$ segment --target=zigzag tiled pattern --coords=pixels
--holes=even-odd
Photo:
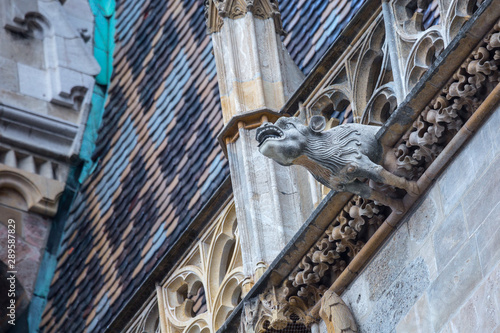
[[[52,284],[41,326],[43,332],[103,332],[148,274],[185,229],[188,224],[228,175],[227,161],[216,141],[216,135],[223,128],[215,66],[210,39],[206,34],[202,0],[122,0],[117,3],[116,43],[113,74],[108,101],[94,156],[99,160],[97,168],[81,187],[67,222],[57,268]],[[284,0],[280,4],[285,29],[290,33],[284,40],[294,60],[307,73],[322,55],[363,0],[308,1]]]

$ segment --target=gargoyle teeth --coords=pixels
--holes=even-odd
[[[261,127],[257,129],[256,138],[256,139],[259,143],[259,146],[263,144],[267,139],[278,139],[282,137],[283,136],[283,132],[277,127],[273,125],[266,125],[268,126]]]

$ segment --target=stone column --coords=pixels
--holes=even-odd
[[[225,127],[218,138],[226,151],[230,166],[238,223],[241,234],[241,242],[245,274],[255,280],[259,278],[267,267],[291,239],[313,209],[313,200],[306,170],[294,167],[282,167],[258,152],[258,144],[255,138],[255,129],[264,121],[274,121],[280,116],[279,110],[303,80],[303,74],[295,64],[279,38],[282,32],[281,21],[276,0],[210,0],[206,2],[207,29],[212,36]]]

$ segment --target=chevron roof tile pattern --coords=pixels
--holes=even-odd
[[[202,0],[123,0],[116,3],[116,45],[109,97],[94,156],[98,161],[97,168],[83,184],[73,205],[67,222],[56,270],[41,325],[43,332],[103,332],[145,278],[179,237],[189,223],[228,175],[228,164],[215,138],[223,127],[215,65],[210,37],[206,35]],[[284,40],[296,63],[307,73],[322,55],[360,4],[362,0],[316,1],[301,1],[287,0],[280,3],[285,30],[290,32]]]

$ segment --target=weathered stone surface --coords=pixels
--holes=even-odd
[[[409,218],[407,223],[410,239],[417,247],[423,244],[433,228],[435,228],[438,223],[442,218],[441,199],[438,186],[433,186],[429,192],[420,203],[418,207],[414,211],[409,213]]]
[[[47,114],[47,106],[48,102],[42,101],[36,98],[29,96],[23,95],[17,92],[13,92],[4,90],[0,90],[0,98],[5,104],[19,109],[28,110],[34,113],[41,114]],[[16,68],[17,71],[17,65]]]
[[[327,330],[326,323],[322,320],[320,320],[319,329],[319,333],[325,333],[329,332]],[[313,331],[312,333],[314,333]]]
[[[285,168],[266,158],[256,150],[255,130],[241,130],[239,139],[234,143],[228,145],[228,155],[234,192],[236,211],[241,234],[241,241],[244,270],[247,276],[253,275],[260,262],[269,265],[291,239],[313,209],[309,199],[309,207],[305,209],[306,195],[310,189],[306,184],[297,182],[298,177],[306,177],[305,170]],[[302,207],[297,203],[303,202]]]
[[[455,207],[453,211],[446,217],[443,220],[436,230],[433,236],[433,240],[438,270],[441,271],[450,261],[463,244],[467,236],[467,232],[461,205]]]
[[[438,275],[438,268],[436,260],[436,256],[433,241],[430,236],[427,240],[417,253],[411,255],[412,258],[417,256],[422,258],[428,267],[429,271],[429,276],[432,282]],[[411,247],[411,242],[410,245]]]
[[[448,167],[441,177],[439,177],[438,182],[442,194],[443,202],[443,214],[448,215],[457,204],[464,193],[468,191],[475,180],[476,175],[471,157],[466,154],[459,154]]]
[[[463,200],[463,204],[469,231],[472,234],[485,219],[500,200],[500,179],[500,156],[498,156],[480,178],[474,184]]]
[[[401,319],[396,328],[396,333],[428,333],[433,331],[429,306],[428,298],[425,292],[418,300],[406,315],[406,316]]]
[[[448,319],[465,300],[480,280],[482,276],[476,247],[474,240],[469,240],[450,263],[445,268],[431,285],[428,292],[434,330],[439,331]]]
[[[16,92],[19,91],[19,79],[18,79],[16,63],[11,60],[6,58],[0,57],[0,77],[2,78],[0,81],[0,90],[7,90]]]
[[[481,284],[475,291],[471,297],[461,308],[450,321],[450,327],[452,332],[494,332],[495,328],[500,325],[500,287],[500,265],[498,265]]]
[[[366,279],[365,274],[361,274],[350,286],[342,295],[344,302],[348,305],[352,312],[355,318],[359,320],[365,316],[369,313],[376,302],[369,299],[370,294],[370,290],[369,285]]]
[[[483,274],[484,276],[500,262],[500,204],[499,202],[475,232],[475,236],[479,253],[479,257]]]
[[[481,128],[478,132],[474,134],[470,140],[466,145],[463,150],[460,154],[468,156],[472,162],[472,166],[475,173],[475,180],[485,173],[487,169],[490,164],[495,158],[494,151],[495,153],[494,143],[491,139],[489,131],[485,128]]]
[[[47,240],[50,228],[50,223],[47,219],[37,215],[33,213],[24,213],[23,223],[22,224],[23,232],[23,236],[28,243],[38,248],[43,248]]]
[[[369,300],[377,300],[388,288],[393,282],[395,278],[399,275],[406,265],[409,255],[408,229],[405,227],[401,227],[394,233],[385,246],[379,253],[368,265],[363,273],[367,281],[369,288]]]
[[[484,130],[489,132],[488,133],[489,137],[488,140],[494,143],[494,156],[498,156],[500,152],[500,108],[499,106],[492,114],[483,126]]]
[[[0,223],[1,223],[7,226],[9,221],[7,220],[12,219],[19,222],[19,226],[16,230],[16,234],[20,236],[23,234],[21,226],[22,216],[22,212],[4,205],[4,200],[6,196],[11,196],[12,192],[0,189]],[[23,200],[22,198],[21,196],[21,200]]]
[[[428,286],[430,282],[428,269],[422,258],[416,258],[407,266],[390,287],[386,290],[379,300],[373,312],[362,322],[358,322],[362,332],[393,332],[397,324],[401,319],[415,303]]]
[[[50,101],[50,94],[48,90],[49,86],[49,78],[46,71],[22,64],[23,63],[17,63],[18,69],[20,92],[21,94],[26,95],[40,99],[46,101]]]
[[[43,41],[35,38],[28,38],[13,34],[2,27],[0,30],[0,39],[5,46],[0,48],[0,56],[10,59],[16,62],[20,63],[40,69],[44,68],[45,58],[43,50]],[[10,47],[5,47],[6,44]]]

